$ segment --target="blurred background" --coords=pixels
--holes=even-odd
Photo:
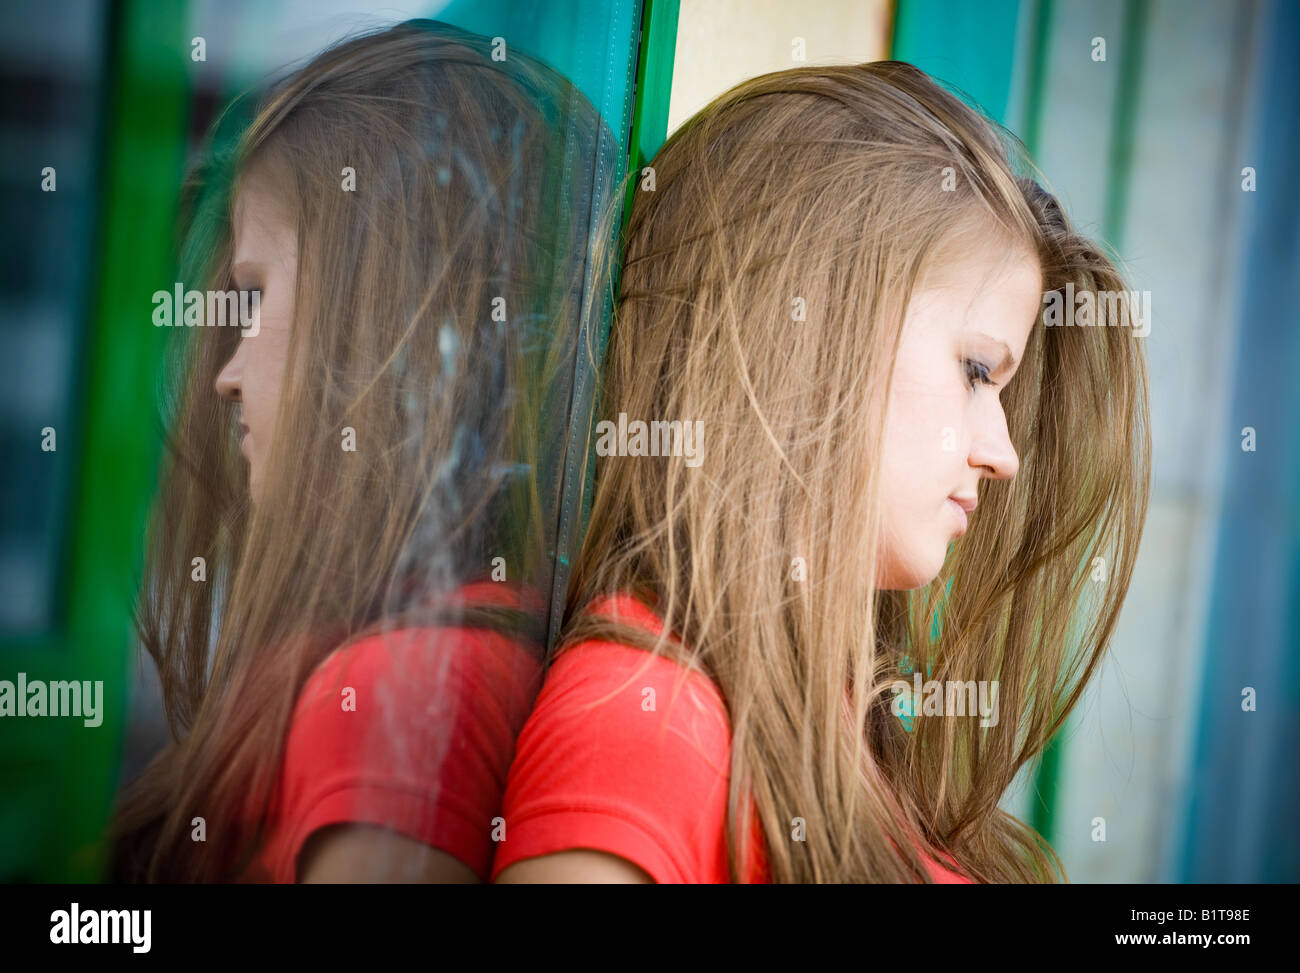
[[[155,673],[138,662],[129,614],[161,441],[155,404],[164,336],[150,324],[151,293],[175,280],[175,215],[179,184],[221,106],[354,31],[419,16],[435,18],[522,47],[563,71],[589,96],[624,148],[612,179],[649,160],[668,133],[722,91],[750,76],[799,65],[905,59],[955,87],[1022,139],[1078,227],[1122,257],[1136,289],[1151,292],[1150,360],[1155,454],[1152,504],[1133,586],[1108,659],[1064,730],[1003,803],[1050,839],[1074,882],[1292,882],[1300,880],[1300,662],[1300,313],[1293,302],[1300,291],[1300,4],[1294,0],[1096,0],[568,0],[372,3],[344,0],[16,0],[0,9],[0,184],[5,232],[0,237],[0,451],[0,678],[104,680],[104,720],[97,728],[69,718],[0,721],[0,881],[96,881],[104,859],[97,840],[119,780],[136,772],[166,739]]]

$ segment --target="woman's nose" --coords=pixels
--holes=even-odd
[[[237,363],[238,355],[237,352],[223,368],[215,380],[215,389],[218,396],[232,402],[239,402],[241,398],[241,369]]]
[[[990,477],[996,479],[1009,479],[1015,477],[1019,467],[1019,459],[1009,434],[1003,409],[999,406],[981,425],[972,440],[969,463],[973,467],[986,468]]]

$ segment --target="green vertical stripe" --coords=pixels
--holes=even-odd
[[[1026,75],[1026,94],[1020,136],[1030,157],[1036,160],[1041,144],[1041,130],[1048,73],[1047,63],[1054,17],[1054,0],[1034,0],[1026,5],[1026,15],[1033,19],[1029,33],[1031,48],[1027,53],[1029,63]],[[1064,749],[1064,725],[1047,743],[1034,768],[1031,792],[1030,825],[1050,844],[1055,838],[1061,767]]]
[[[680,0],[645,0],[641,33],[629,156],[629,171],[634,174],[626,192],[623,222],[626,226],[642,168],[654,157],[666,138],[675,54]]]
[[[1019,135],[1031,156],[1036,156],[1040,145],[1042,110],[1047,73],[1046,63],[1054,11],[1054,0],[1030,0],[1025,7],[1026,16],[1032,18],[1032,25],[1029,33],[1031,46],[1028,56],[1029,65],[1026,77],[1026,92],[1024,116],[1020,121]]]
[[[72,557],[67,579],[67,652],[70,678],[104,680],[104,721],[97,729],[67,720],[69,739],[56,772],[55,798],[48,815],[43,869],[49,881],[86,881],[98,876],[105,850],[97,845],[116,786],[134,642],[130,618],[148,503],[155,484],[158,455],[156,384],[164,346],[163,333],[151,325],[152,293],[174,281],[174,218],[186,147],[189,41],[184,35],[185,5],[126,0],[118,9],[110,55],[109,110],[103,172],[96,299],[87,340],[89,355],[82,415],[84,451],[79,472]]]
[[[1107,240],[1117,251],[1124,235],[1132,171],[1132,160],[1136,137],[1137,100],[1141,82],[1143,50],[1149,18],[1149,0],[1131,0],[1126,4],[1121,46],[1116,110],[1112,120],[1107,176],[1108,189],[1103,228]]]
[[[949,10],[941,0],[899,0],[895,14],[891,56],[915,65],[960,89],[992,118],[1013,126],[1032,158],[1036,156],[1040,143],[1054,6],[1053,0],[1028,0],[1023,4],[1009,0]],[[1059,732],[1048,742],[1033,773],[1030,825],[1051,843],[1055,831],[1060,769],[1063,752],[1063,735]],[[1022,118],[1008,119],[1014,63],[1020,56],[1027,57]],[[1015,49],[1019,16],[1031,17],[1027,34],[1030,50],[1021,52]]]
[[[1148,0],[1129,0],[1124,9],[1116,106],[1112,121],[1107,169],[1107,193],[1102,231],[1106,242],[1117,251],[1124,233],[1136,132],[1137,102],[1141,79],[1142,55],[1149,17]],[[1069,724],[1068,720],[1048,744],[1040,761],[1035,781],[1031,825],[1051,843],[1057,839],[1057,811],[1061,770],[1065,746],[1064,733]],[[1042,112],[1042,90],[1045,83],[1045,54],[1050,34],[1051,0],[1042,0],[1036,39],[1034,88],[1030,102],[1032,110],[1027,119],[1027,131],[1032,132],[1032,140],[1026,139],[1026,145],[1032,154],[1037,152]]]

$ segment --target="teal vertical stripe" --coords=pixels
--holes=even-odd
[[[952,3],[947,0],[897,0],[891,49],[893,58],[913,64],[940,80],[955,86],[994,119],[1004,120],[1009,103],[1016,52],[1017,25],[1021,6],[1020,0],[989,0],[979,3]]]

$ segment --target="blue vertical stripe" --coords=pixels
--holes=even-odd
[[[1245,248],[1225,258],[1238,260],[1241,286],[1235,305],[1239,334],[1220,525],[1206,645],[1200,724],[1193,754],[1179,880],[1187,882],[1293,882],[1300,878],[1300,845],[1295,826],[1300,820],[1300,672],[1295,655],[1300,636],[1300,325],[1295,298],[1300,289],[1300,187],[1295,161],[1300,158],[1300,4],[1276,1],[1261,7],[1263,41],[1252,82],[1258,99],[1247,156],[1225,174],[1224,192],[1241,192],[1241,167],[1253,166],[1257,181],[1256,192],[1243,194]],[[1239,444],[1245,426],[1255,429],[1255,451],[1242,451]],[[1248,686],[1256,693],[1256,710],[1243,712],[1242,692]]]

